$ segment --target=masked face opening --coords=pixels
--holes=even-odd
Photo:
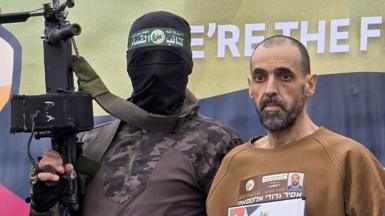
[[[168,115],[177,113],[183,104],[185,97],[185,92],[188,79],[188,75],[190,71],[188,65],[184,62],[182,58],[172,52],[161,50],[152,50],[137,54],[128,62],[128,72],[132,82],[133,88],[133,92],[131,98],[132,102],[147,111],[155,113]]]

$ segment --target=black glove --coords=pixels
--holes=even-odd
[[[60,180],[57,182],[47,182],[37,181],[33,186],[32,194],[31,199],[31,205],[36,212],[43,212],[47,211],[51,208],[59,201],[66,189],[68,184],[68,180],[63,178],[64,177],[60,176]]]

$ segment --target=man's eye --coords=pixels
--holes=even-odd
[[[254,75],[254,80],[258,82],[264,81],[266,76],[264,76],[266,75],[262,73],[258,73]]]
[[[293,78],[291,74],[286,72],[284,72],[280,74],[280,78],[285,81],[288,81],[292,79]]]

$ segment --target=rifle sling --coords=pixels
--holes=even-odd
[[[102,158],[104,154],[107,150],[120,124],[120,120],[115,120],[114,122],[105,127],[105,128],[99,135],[94,142],[89,144],[87,147],[78,158],[77,167],[80,172],[92,177],[94,176],[100,167],[100,163]]]
[[[173,132],[181,119],[191,114],[191,112],[196,111],[198,107],[198,101],[187,89],[186,94],[186,98],[183,106],[181,111],[176,115],[161,115],[153,113],[150,113],[142,109],[131,102],[116,96],[111,93],[106,93],[96,96],[95,99],[99,104],[102,108],[112,115],[121,120],[129,124],[146,130],[157,131],[169,132]]]

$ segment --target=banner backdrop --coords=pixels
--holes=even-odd
[[[385,60],[384,10],[385,0],[353,1],[319,1],[313,0],[303,1],[295,0],[289,1],[267,0],[255,1],[247,0],[231,1],[227,0],[195,1],[161,0],[130,1],[124,0],[105,1],[99,0],[83,0],[77,1],[74,8],[69,9],[68,21],[82,25],[82,32],[76,39],[80,54],[87,58],[112,92],[124,98],[129,98],[132,89],[127,75],[125,58],[128,31],[133,21],[144,13],[157,10],[169,11],[183,16],[190,22],[192,29],[192,43],[194,59],[194,68],[190,78],[188,87],[201,101],[201,111],[205,114],[223,121],[235,128],[245,140],[259,133],[265,133],[256,116],[255,107],[248,97],[246,77],[249,73],[249,59],[254,45],[266,37],[276,34],[290,35],[300,40],[308,49],[310,55],[312,72],[320,75],[318,87],[309,107],[309,112],[316,123],[353,138],[367,146],[385,166],[385,101],[381,95],[385,90]],[[40,38],[44,29],[44,19],[40,17],[32,17],[26,23],[4,24],[0,32],[9,32],[18,39],[23,50],[21,70],[15,71],[10,75],[7,70],[12,54],[0,45],[0,107],[4,106],[0,114],[0,157],[0,183],[22,197],[26,197],[28,190],[28,174],[29,164],[26,153],[26,134],[9,135],[9,106],[6,102],[12,84],[12,94],[18,93],[31,95],[45,93],[42,42]],[[0,4],[2,13],[37,9],[50,0],[2,0]],[[33,156],[39,155],[49,144],[33,141]],[[111,119],[95,104],[96,121],[101,122]],[[1,33],[0,42],[8,39]],[[12,83],[8,82],[12,76]]]

